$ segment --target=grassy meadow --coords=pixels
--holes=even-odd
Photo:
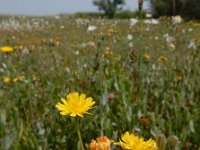
[[[60,115],[55,106],[61,97],[65,97],[69,93],[75,91],[81,93],[85,93],[87,97],[92,97],[96,103],[96,107],[90,111],[93,115],[85,115],[81,120],[80,124],[83,142],[86,150],[92,139],[105,135],[111,139],[118,141],[121,135],[126,131],[133,132],[147,139],[154,139],[161,133],[167,136],[176,135],[179,139],[179,148],[186,150],[196,150],[200,149],[199,143],[200,139],[200,45],[200,23],[196,21],[185,22],[173,25],[169,19],[163,19],[156,23],[140,21],[133,25],[129,19],[118,20],[96,19],[82,19],[65,16],[45,17],[24,17],[0,16],[0,47],[7,46],[14,48],[12,52],[6,52],[0,51],[0,149],[33,150],[52,150],[59,149],[76,150],[80,145],[72,118]],[[120,149],[113,145],[112,149]]]

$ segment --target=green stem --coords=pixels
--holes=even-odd
[[[80,130],[79,125],[78,119],[76,119],[76,128],[78,136],[81,146],[81,150],[84,150],[84,148],[81,134]]]

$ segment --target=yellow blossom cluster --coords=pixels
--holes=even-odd
[[[164,62],[168,60],[168,58],[164,56],[160,56],[159,58],[158,56],[157,62],[159,63]]]
[[[16,78],[11,78],[7,76],[3,77],[3,82],[6,83],[15,82],[20,81],[25,79],[25,76],[24,75],[20,75],[18,76],[14,77]]]
[[[122,149],[131,150],[158,150],[156,143],[154,140],[150,139],[146,141],[144,139],[137,136],[131,133],[127,132],[121,136],[121,140],[115,144],[122,146],[121,147]]]
[[[0,47],[0,51],[3,52],[8,53],[13,51],[14,49],[12,47],[6,46],[2,46],[4,47]]]
[[[145,61],[148,61],[146,62],[150,61],[151,58],[149,54],[144,54],[144,57]]]

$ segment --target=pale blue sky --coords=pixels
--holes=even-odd
[[[0,14],[8,14],[27,15],[54,15],[62,13],[66,13],[83,12],[87,12],[98,11],[98,8],[94,6],[93,5],[93,0],[0,0]],[[124,9],[128,9],[132,10],[137,9],[137,0],[125,0],[126,2],[126,6],[125,4]],[[147,5],[145,5],[145,8],[147,8]]]

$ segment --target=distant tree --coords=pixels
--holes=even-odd
[[[200,0],[149,0],[153,11],[154,16],[157,17],[165,15],[170,15],[168,16],[176,15],[180,15],[184,17],[191,18],[193,18],[200,19]]]
[[[200,20],[200,0],[187,0],[185,1],[184,10],[182,14],[188,18],[195,19],[193,18],[198,19]]]
[[[94,5],[98,6],[98,7],[100,11],[104,11],[106,17],[107,16],[109,18],[113,18],[115,13],[116,13],[117,10],[121,10],[123,5],[125,4],[125,1],[123,0],[94,0],[93,3]]]
[[[138,0],[138,7],[139,11],[142,11],[143,10],[143,6],[144,0]]]

